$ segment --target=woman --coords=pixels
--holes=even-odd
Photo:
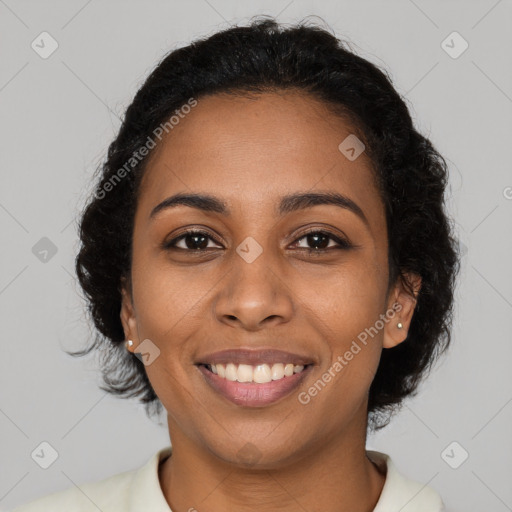
[[[53,494],[16,509],[20,512],[43,511],[239,511],[410,512],[443,510],[443,501],[434,489],[401,476],[388,454],[365,449],[367,431],[383,428],[449,344],[455,281],[459,259],[443,199],[447,178],[446,162],[427,139],[416,131],[405,104],[385,74],[322,28],[302,24],[286,28],[265,17],[246,27],[234,27],[170,53],[150,75],[127,110],[120,132],[111,145],[95,192],[83,214],[80,227],[81,248],[76,260],[77,273],[99,335],[92,345],[76,355],[102,350],[105,390],[126,397],[138,396],[150,414],[166,408],[171,445],[160,450],[141,468]]]

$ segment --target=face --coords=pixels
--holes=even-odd
[[[140,191],[133,236],[132,291],[124,287],[121,317],[126,335],[135,345],[150,339],[153,355],[145,368],[150,382],[167,411],[171,440],[187,437],[194,445],[227,461],[240,463],[249,441],[262,466],[274,467],[318,449],[322,443],[365,429],[368,391],[378,365],[381,352],[405,339],[414,304],[400,286],[388,288],[387,234],[384,205],[374,184],[370,162],[365,153],[350,160],[337,146],[354,131],[320,102],[302,93],[266,93],[248,99],[216,94],[202,99],[168,134],[149,161]],[[306,357],[311,364],[292,391],[270,403],[252,406],[235,403],[213,388],[196,362],[212,353],[226,349],[277,349]],[[174,194],[202,194],[217,199],[206,210],[190,202],[161,208],[152,216],[155,207]],[[291,201],[288,196],[305,194],[338,194],[345,203]],[[389,312],[395,303],[402,309],[363,344],[361,334]],[[186,235],[186,230],[202,232]],[[397,330],[399,320],[405,327]]]

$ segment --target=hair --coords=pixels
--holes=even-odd
[[[349,45],[321,27],[302,21],[288,28],[266,15],[244,26],[234,26],[169,52],[149,75],[127,109],[117,136],[109,146],[106,161],[99,166],[96,188],[82,211],[79,226],[80,248],[75,261],[75,269],[87,303],[87,310],[97,330],[89,347],[69,355],[82,356],[96,349],[101,356],[102,390],[124,398],[138,397],[149,415],[162,412],[162,404],[152,388],[143,363],[124,348],[125,336],[120,318],[122,282],[130,283],[133,226],[141,180],[150,155],[141,156],[141,150],[171,116],[178,114],[190,100],[222,93],[241,96],[255,93],[301,91],[322,102],[334,113],[350,120],[354,130],[365,145],[365,153],[371,160],[376,184],[385,207],[388,236],[389,286],[401,279],[404,286],[414,293],[404,274],[411,271],[422,277],[421,288],[416,296],[416,305],[406,340],[395,347],[383,350],[368,396],[368,427],[377,430],[387,425],[406,397],[416,394],[419,383],[450,344],[455,281],[461,260],[450,220],[445,213],[444,193],[448,178],[446,162],[429,140],[416,131],[404,101],[394,88],[387,73],[355,53]]]

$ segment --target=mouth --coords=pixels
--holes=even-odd
[[[311,371],[314,363],[304,364],[282,363],[267,364],[267,363],[254,365],[248,364],[222,363],[199,363],[195,365],[199,370],[210,388],[231,402],[239,406],[254,407],[262,407],[276,402],[291,394],[304,380]]]

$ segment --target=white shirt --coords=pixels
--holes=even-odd
[[[16,508],[11,512],[96,512],[100,511],[105,512],[172,512],[161,489],[158,474],[159,462],[171,454],[172,447],[168,446],[159,450],[141,468],[117,474],[100,481],[90,482],[80,485],[80,489],[75,487],[53,493]],[[387,466],[386,480],[377,504],[373,512],[440,512],[444,510],[444,505],[438,493],[433,489],[403,476],[397,470],[389,455],[380,452],[367,450],[368,456],[381,467]]]

